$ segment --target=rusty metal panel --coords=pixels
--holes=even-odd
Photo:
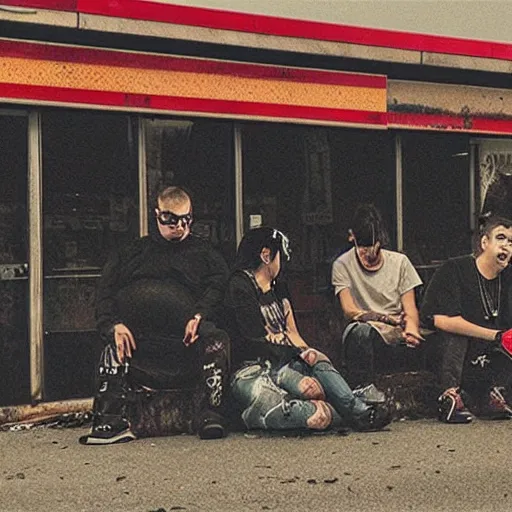
[[[488,133],[512,133],[512,90],[459,85],[389,80],[388,85],[388,126],[396,128],[409,128],[439,130],[455,130]]]
[[[422,65],[438,66],[462,69],[476,70],[500,73],[512,73],[512,62],[507,60],[460,55],[453,55],[441,53],[426,52],[422,52]]]

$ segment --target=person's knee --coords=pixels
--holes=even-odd
[[[315,406],[315,411],[307,420],[307,425],[309,429],[316,430],[324,430],[328,428],[331,424],[333,419],[333,413],[331,407],[325,402],[321,400],[313,400],[311,401]]]
[[[216,328],[211,322],[204,322],[212,325],[207,328],[201,332],[201,336],[203,341],[204,346],[204,350],[206,354],[215,354],[227,351],[230,349],[230,339],[228,335],[224,330]]]
[[[376,333],[372,326],[369,324],[360,322],[356,322],[348,325],[345,330],[342,337],[344,343],[349,342],[353,343],[356,342],[359,344],[363,344],[373,339],[373,338]]]
[[[312,400],[315,399],[321,400],[325,400],[325,392],[323,388],[318,380],[312,377],[304,377],[299,383],[299,390],[301,394],[304,398]]]
[[[301,353],[300,356],[309,366],[312,366],[319,362],[330,362],[329,358],[321,352],[313,348],[309,348]]]

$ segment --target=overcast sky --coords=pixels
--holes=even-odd
[[[156,0],[161,2],[264,14],[371,27],[404,30],[415,32],[463,37],[493,41],[512,42],[512,0],[256,0]]]

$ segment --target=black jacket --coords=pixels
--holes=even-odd
[[[228,268],[222,256],[206,241],[192,234],[182,241],[167,241],[158,234],[140,238],[120,248],[111,254],[105,266],[97,289],[96,314],[97,328],[104,339],[111,339],[113,328],[116,323],[124,323],[131,328],[131,318],[122,318],[128,309],[121,306],[125,297],[132,295],[134,304],[130,310],[147,316],[149,323],[153,312],[154,321],[159,321],[161,317],[170,317],[179,313],[178,329],[184,329],[186,323],[195,313],[200,313],[203,319],[215,321],[221,307],[228,274]]]

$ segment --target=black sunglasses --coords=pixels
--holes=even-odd
[[[192,222],[193,218],[192,213],[190,212],[186,214],[182,215],[177,215],[169,211],[163,211],[157,210],[157,216],[158,221],[161,225],[172,226],[176,226],[180,224],[188,225]]]

